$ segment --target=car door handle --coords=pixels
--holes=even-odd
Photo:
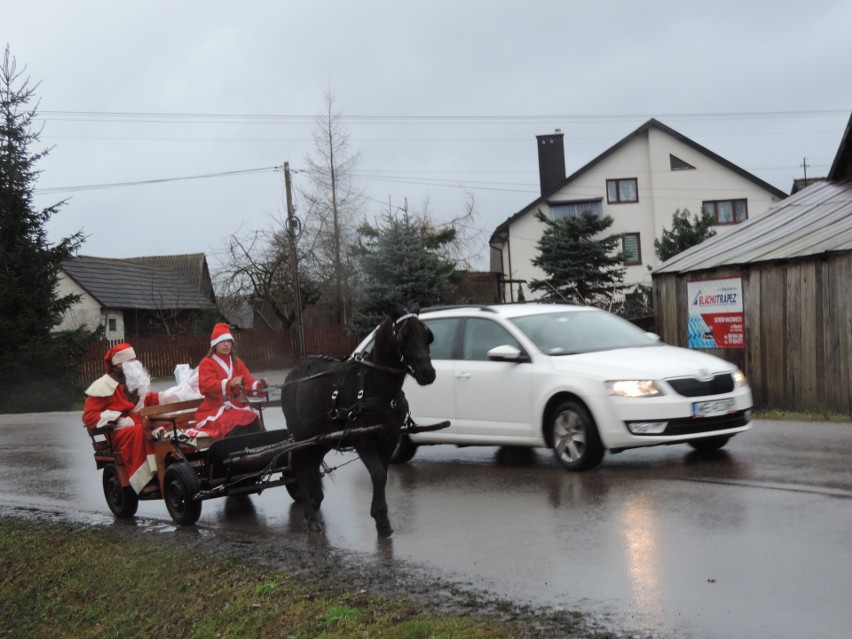
[[[469,379],[471,376],[471,374],[467,372],[457,372],[454,376],[458,379]]]

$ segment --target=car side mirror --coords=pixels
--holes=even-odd
[[[653,332],[646,331],[645,335],[656,341],[661,342],[662,340],[660,336]]]
[[[489,360],[495,361],[520,362],[526,362],[530,361],[529,356],[516,347],[509,345],[500,345],[489,350],[487,353]]]

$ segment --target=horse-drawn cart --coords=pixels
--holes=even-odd
[[[290,466],[290,452],[298,448],[334,441],[341,441],[373,431],[379,426],[353,428],[297,442],[291,441],[287,429],[271,430],[217,440],[201,436],[193,431],[195,410],[202,400],[191,400],[143,408],[140,414],[155,457],[157,470],[155,477],[138,494],[130,487],[126,469],[120,454],[112,445],[113,426],[90,429],[96,467],[103,470],[102,484],[109,509],[119,518],[129,518],[135,514],[140,500],[164,500],[169,513],[175,522],[182,525],[192,524],[199,519],[203,500],[231,495],[257,494],[271,487],[285,486],[292,498],[298,500],[296,481]]]

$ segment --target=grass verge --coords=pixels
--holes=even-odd
[[[790,421],[820,422],[843,423],[848,423],[852,424],[852,416],[830,411],[821,412],[817,411],[791,411],[776,409],[764,409],[754,411],[754,418],[761,420]]]
[[[299,639],[367,638],[410,639],[502,639],[541,636],[531,626],[517,626],[470,615],[443,615],[424,611],[412,603],[358,592],[348,592],[322,581],[298,580],[276,571],[243,564],[236,556],[217,558],[191,551],[159,547],[152,541],[126,541],[102,529],[34,523],[0,517],[0,636],[38,639],[137,638],[226,639],[230,638]],[[610,635],[565,627],[565,637],[606,637]]]

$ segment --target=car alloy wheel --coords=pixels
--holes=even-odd
[[[601,463],[604,454],[604,450],[595,424],[585,407],[574,401],[567,401],[558,405],[552,413],[551,426],[551,446],[558,462],[567,469],[576,471],[592,469]]]

